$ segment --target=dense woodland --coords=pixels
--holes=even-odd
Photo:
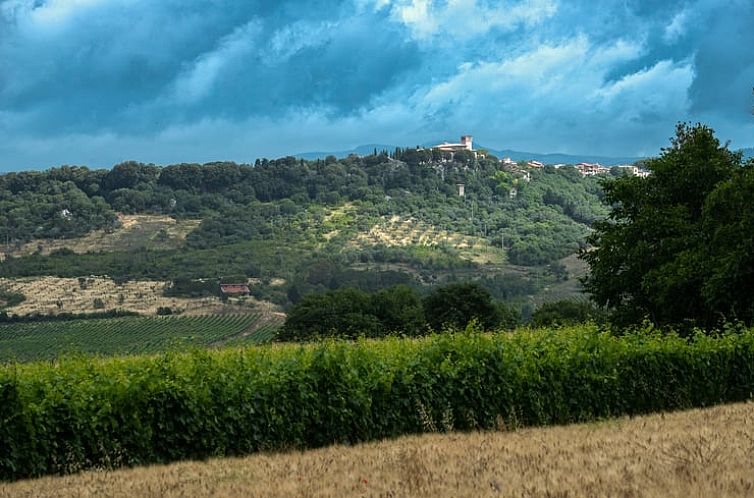
[[[433,162],[431,154],[409,149],[398,154],[399,161],[384,153],[368,156],[306,161],[288,157],[277,160],[260,160],[254,165],[239,165],[234,163],[184,164],[161,167],[132,162],[120,164],[108,171],[66,166],[42,172],[9,173],[0,177],[0,239],[10,243],[40,238],[75,237],[97,228],[114,228],[115,212],[168,214],[176,217],[203,218],[202,226],[190,238],[190,248],[201,249],[272,236],[276,224],[281,227],[306,218],[300,214],[317,206],[336,206],[346,202],[357,203],[362,218],[393,214],[418,217],[438,227],[462,233],[485,236],[494,241],[504,240],[513,264],[539,264],[553,261],[577,249],[585,233],[585,226],[604,215],[599,186],[594,179],[584,179],[573,168],[536,170],[531,183],[518,181],[502,171],[496,158],[474,159],[472,155],[456,154],[455,161]],[[456,184],[465,183],[466,196],[459,198]],[[511,200],[509,194],[515,183],[518,195]]]
[[[501,328],[512,329],[520,324],[521,317],[518,312],[501,302],[496,303],[487,289],[473,282],[463,282],[439,287],[423,297],[411,287],[404,285],[393,286],[371,294],[355,289],[342,289],[307,295],[290,309],[284,326],[277,336],[278,340],[289,341],[310,340],[333,336],[355,338],[360,336],[375,337],[397,334],[408,336],[417,336],[451,327],[459,330],[473,321],[479,326],[485,329]]]

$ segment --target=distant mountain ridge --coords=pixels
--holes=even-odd
[[[372,154],[376,150],[378,153],[386,149],[390,154],[394,151],[396,147],[395,145],[378,144],[367,144],[358,146],[352,149],[339,151],[326,151],[304,152],[292,155],[298,159],[312,160],[321,159],[331,155],[340,158],[346,157],[351,154],[356,154],[362,156]]]
[[[543,153],[518,151],[507,149],[499,149],[489,148],[475,143],[475,148],[488,150],[492,154],[499,158],[509,157],[514,161],[535,160],[547,164],[576,164],[582,162],[599,163],[605,166],[611,166],[623,164],[630,164],[643,158],[631,156],[605,156],[585,154]],[[375,150],[379,152],[385,150],[391,153],[395,150],[396,145],[390,144],[364,144],[348,150],[334,151],[304,152],[292,155],[297,158],[309,160],[322,159],[330,155],[340,158],[346,157],[351,154],[356,154],[362,156],[372,154]],[[40,171],[50,168],[40,167],[33,167],[24,169],[0,167],[0,174],[21,171]],[[754,147],[741,149],[745,159],[754,157]],[[426,147],[442,142],[441,141],[421,144]]]
[[[633,156],[605,156],[585,154],[543,153],[517,151],[508,149],[498,150],[475,143],[475,149],[485,149],[498,158],[509,157],[514,161],[529,160],[534,160],[549,164],[576,164],[582,162],[599,163],[605,166],[611,166],[623,164],[630,164],[644,158]],[[293,155],[297,158],[309,160],[322,159],[330,155],[340,158],[348,156],[349,154],[366,155],[372,154],[375,150],[379,151],[386,150],[390,152],[395,151],[396,145],[376,144],[368,144],[359,146],[349,150],[324,152],[305,152]],[[434,141],[421,144],[425,148],[443,141]]]
[[[491,153],[500,158],[509,157],[513,160],[517,161],[526,160],[535,160],[547,164],[575,164],[583,162],[592,163],[598,163],[604,166],[613,166],[633,163],[644,158],[636,156],[607,156],[584,154],[544,153],[524,152],[506,149],[502,150],[487,149]]]

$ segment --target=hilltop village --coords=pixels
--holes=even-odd
[[[438,166],[453,161],[469,164],[470,160],[491,159],[498,161],[503,178],[506,174],[511,175],[507,178],[509,185],[508,194],[511,199],[518,197],[520,182],[531,182],[533,170],[541,170],[546,167],[555,169],[568,168],[574,168],[582,177],[592,177],[609,174],[647,177],[651,172],[636,164],[624,164],[608,167],[598,163],[582,162],[574,164],[559,163],[553,164],[547,164],[534,159],[516,161],[508,157],[498,159],[491,156],[483,149],[474,149],[472,135],[462,135],[458,143],[443,142],[426,148],[418,146],[414,149],[408,149],[394,155],[393,159],[412,160],[419,164],[432,165]],[[457,183],[458,195],[462,197],[466,194],[465,184]],[[444,168],[435,168],[444,178]],[[419,157],[413,157],[416,153]]]
[[[575,164],[558,163],[554,164],[546,164],[533,159],[522,161],[514,161],[509,157],[505,157],[499,160],[502,168],[511,172],[521,174],[527,182],[531,180],[529,169],[539,169],[549,166],[557,169],[565,167],[574,167],[582,176],[592,176],[608,174],[616,167],[620,171],[633,176],[646,177],[651,173],[637,165],[626,164],[609,167],[596,163],[582,162]],[[474,158],[485,158],[487,153],[473,149],[473,137],[469,135],[462,135],[459,143],[451,143],[445,142],[430,147],[430,151],[437,151],[450,154],[449,160],[452,160],[455,153],[466,151],[472,153]]]

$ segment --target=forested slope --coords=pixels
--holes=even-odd
[[[12,173],[0,176],[0,238],[9,257],[0,264],[0,276],[58,275],[67,277],[105,274],[118,279],[143,278],[161,280],[192,279],[234,275],[265,278],[284,277],[289,285],[276,296],[282,304],[309,290],[353,285],[372,290],[397,283],[434,281],[440,272],[468,272],[486,265],[545,266],[580,249],[592,223],[605,215],[598,180],[582,177],[574,168],[532,170],[529,183],[517,174],[503,171],[494,157],[476,159],[472,154],[456,154],[455,158],[410,149],[359,157],[306,161],[290,157],[247,164],[227,163],[156,165],[126,162],[107,170],[65,166],[42,172]],[[201,224],[186,237],[185,248],[115,251],[75,254],[63,248],[48,255],[39,254],[13,258],[14,248],[34,239],[79,237],[94,229],[119,230],[117,213],[166,215],[179,219],[201,219]],[[509,285],[521,287],[512,274]],[[466,195],[458,195],[461,182]]]

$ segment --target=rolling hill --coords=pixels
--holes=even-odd
[[[103,278],[111,292],[96,302],[107,309],[133,302],[125,288],[132,282],[156,288],[155,292],[134,291],[134,299],[156,294],[144,314],[163,306],[188,310],[202,303],[179,304],[174,298],[208,299],[208,305],[217,305],[219,280],[256,282],[251,286],[252,298],[286,308],[307,293],[352,286],[370,292],[401,283],[423,289],[457,279],[480,279],[496,298],[530,307],[548,297],[579,292],[576,276],[562,260],[582,248],[591,223],[605,215],[598,181],[570,169],[534,171],[526,178],[520,173],[502,171],[498,163],[485,158],[427,163],[409,149],[398,158],[381,154],[311,161],[289,157],[248,165],[231,163],[183,164],[162,167],[134,162],[121,163],[108,171],[66,166],[43,172],[0,175],[0,248],[6,257],[0,263],[1,292],[29,294],[33,281],[54,277],[67,285],[48,285],[45,292],[5,311],[22,314],[94,311],[95,299],[78,286],[79,279]],[[465,195],[459,195],[458,183],[465,184]]]

